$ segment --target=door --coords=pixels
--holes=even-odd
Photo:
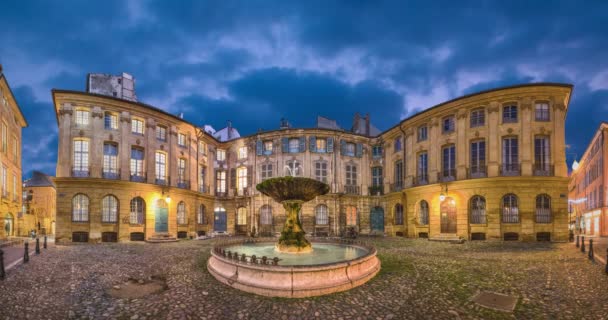
[[[221,232],[226,232],[227,230],[227,216],[226,211],[215,211],[214,214],[214,231]]]
[[[457,228],[456,227],[456,210],[455,201],[452,197],[448,197],[442,202],[441,207],[441,233],[456,233]]]
[[[6,236],[12,236],[14,235],[13,232],[14,227],[13,222],[13,218],[12,214],[8,213],[5,218],[4,224],[5,232]]]
[[[383,208],[381,207],[373,207],[370,214],[371,228],[372,232],[376,231],[383,232],[384,232],[384,215]]]
[[[158,200],[157,205],[155,209],[155,232],[160,233],[164,233],[168,232],[168,210],[167,205],[165,201],[161,199],[162,200]]]

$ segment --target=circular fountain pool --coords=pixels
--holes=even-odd
[[[236,243],[219,246],[214,248],[208,263],[208,270],[216,279],[225,284],[244,291],[267,296],[284,297],[306,297],[322,295],[351,289],[364,283],[375,276],[380,269],[380,262],[376,255],[376,249],[359,243],[346,244],[342,243],[312,242],[313,252],[297,254],[275,252],[275,242],[259,242],[255,243]]]

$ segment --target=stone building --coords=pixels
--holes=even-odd
[[[38,171],[34,171],[32,177],[23,183],[23,201],[24,213],[33,215],[34,219],[31,229],[35,229],[39,235],[54,235],[56,222],[56,188],[52,177]]]
[[[605,187],[608,183],[608,176],[603,174],[606,172],[605,165],[604,156],[608,154],[608,123],[603,122],[598,129],[580,160],[573,165],[569,187],[569,208],[572,225],[576,234],[581,234],[591,236],[608,236],[608,210],[605,199],[606,195]]]
[[[21,189],[22,187],[22,166],[21,162],[22,140],[22,128],[26,127],[27,123],[18,105],[0,65],[0,239],[12,236],[19,236],[26,235],[29,230],[24,226],[31,223],[32,217],[23,214],[22,209]]]
[[[146,104],[88,92],[52,90],[59,129],[59,146],[57,170],[57,241],[105,241],[142,240],[165,234],[182,238],[212,232],[249,235],[274,235],[279,232],[285,219],[283,207],[255,190],[255,185],[265,179],[289,174],[327,181],[332,191],[304,205],[301,214],[304,230],[313,235],[340,235],[351,227],[363,234],[415,237],[514,240],[567,240],[567,206],[568,178],[565,157],[564,123],[572,85],[541,83],[493,89],[465,96],[443,103],[403,120],[384,132],[375,132],[368,116],[356,116],[351,130],[341,129],[325,118],[317,128],[293,128],[284,120],[279,129],[228,139],[216,139],[210,130]]]

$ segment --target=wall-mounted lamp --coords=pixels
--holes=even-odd
[[[162,195],[162,196],[165,200],[168,205],[171,201],[171,199],[168,193],[168,191],[164,192],[166,191],[163,188]]]
[[[442,187],[442,192],[441,192],[439,197],[440,201],[441,202],[445,201],[446,198],[448,194],[448,187],[446,183],[445,188],[445,192],[444,194],[443,189]]]

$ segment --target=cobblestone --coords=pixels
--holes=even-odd
[[[5,281],[0,281],[0,319],[282,319],[543,319],[548,318],[571,319],[603,319],[608,312],[608,303],[599,303],[608,290],[608,277],[604,274],[602,265],[590,261],[571,244],[531,243],[471,242],[459,245],[398,238],[371,239],[377,247],[383,270],[368,283],[351,291],[320,297],[294,300],[262,297],[234,290],[217,282],[206,270],[206,264],[213,241],[181,241],[177,243],[155,244],[138,243],[60,246],[49,248],[39,258],[10,270]],[[166,280],[166,290],[137,299],[118,299],[107,293],[113,288],[134,280],[162,279]],[[513,314],[483,308],[470,300],[478,291],[491,291],[519,297]]]

